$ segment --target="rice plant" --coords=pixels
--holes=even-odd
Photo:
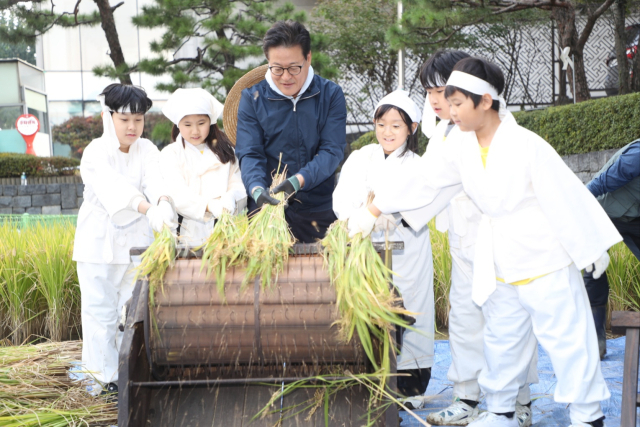
[[[31,228],[31,237],[28,247],[28,258],[33,269],[36,286],[46,303],[45,331],[53,342],[69,338],[72,316],[76,315],[80,302],[80,295],[77,277],[76,264],[72,259],[75,232],[75,228],[71,222],[58,222],[48,225],[40,222]]]
[[[436,324],[437,327],[447,327],[450,308],[449,296],[451,285],[451,277],[452,261],[449,246],[448,234],[436,231],[434,219],[429,224],[431,244],[432,246],[434,273],[434,296]]]
[[[12,224],[7,222],[0,225],[0,279],[0,296],[5,316],[4,322],[9,327],[12,343],[17,344],[23,342],[33,335],[41,333],[38,323],[38,316],[43,312],[44,308],[42,297],[36,285],[35,273],[29,257],[30,251],[30,243],[33,238],[33,231],[31,227],[18,230]]]
[[[266,204],[254,215],[250,218],[243,245],[246,252],[246,258],[247,264],[243,286],[245,286],[258,275],[261,280],[261,285],[263,289],[271,287],[273,277],[276,282],[278,276],[288,259],[289,251],[293,246],[295,240],[288,226],[285,216],[284,193],[282,192],[272,196],[283,202],[277,205]],[[283,182],[286,178],[286,165],[282,172],[277,171],[273,179],[272,188]]]
[[[236,216],[224,211],[217,221],[211,234],[200,248],[195,250],[203,249],[201,271],[207,268],[207,277],[215,273],[218,292],[224,299],[224,286],[227,269],[232,266],[238,264],[245,259],[243,240],[249,224],[247,215],[244,213]]]
[[[609,250],[611,261],[609,266],[606,270],[610,286],[609,307],[609,316],[612,311],[640,311],[640,262],[633,254],[624,243],[618,243]]]

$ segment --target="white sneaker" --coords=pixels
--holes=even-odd
[[[515,416],[516,420],[517,419],[519,427],[530,427],[532,424],[532,410],[530,407],[522,405],[516,401]]]
[[[466,426],[477,418],[479,411],[478,407],[474,408],[462,401],[457,396],[453,403],[448,407],[438,412],[431,413],[427,417],[427,422],[433,425],[456,426]]]
[[[424,407],[425,403],[425,396],[419,395],[415,396],[401,399],[399,400],[410,410],[414,410],[421,409]]]
[[[509,418],[489,412],[484,412],[479,415],[477,419],[469,424],[468,423],[468,427],[518,427],[518,421],[515,416],[511,418]]]

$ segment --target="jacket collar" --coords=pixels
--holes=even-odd
[[[278,88],[273,80],[271,73],[269,69],[267,69],[265,77],[269,87],[275,94],[281,97],[292,100],[296,100],[300,99],[308,90],[311,87],[310,93],[314,93],[314,78],[315,74],[312,66],[310,64],[308,76],[297,97],[288,96],[283,94]]]

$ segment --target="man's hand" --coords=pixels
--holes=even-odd
[[[587,273],[591,273],[593,270],[593,279],[599,279],[607,268],[610,262],[610,258],[607,251],[602,256],[591,265],[587,266],[585,269]]]
[[[276,194],[281,192],[285,192],[285,200],[287,200],[294,195],[300,190],[301,186],[300,182],[297,176],[294,175],[280,184],[273,188],[270,193],[272,194]]]
[[[348,225],[349,235],[350,238],[354,237],[357,233],[362,233],[363,237],[368,236],[371,232],[375,224],[377,217],[372,214],[366,205],[365,207],[359,209],[352,214],[348,221]]]
[[[264,204],[277,205],[281,202],[268,194],[262,187],[258,187],[253,191],[252,196],[257,205],[258,208],[261,208]]]

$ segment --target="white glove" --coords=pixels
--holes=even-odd
[[[602,256],[591,265],[587,266],[585,269],[587,273],[591,273],[593,270],[593,279],[599,279],[607,268],[610,262],[610,258],[607,251]]]
[[[174,229],[178,227],[177,220],[177,216],[175,211],[172,205],[169,201],[165,200],[161,200],[158,204],[158,209],[159,207],[162,217],[163,223],[167,225],[170,229]]]
[[[207,205],[207,209],[215,218],[219,218],[220,217],[222,213],[223,207],[222,199],[220,198],[216,198],[218,199],[213,199],[209,201]]]
[[[352,238],[358,233],[362,233],[363,237],[368,236],[371,232],[376,222],[377,217],[372,214],[366,206],[359,209],[354,212],[349,219],[348,222],[349,237]]]
[[[235,213],[236,209],[236,201],[234,195],[231,193],[225,193],[221,198],[222,205],[223,209],[225,209],[231,214]]]
[[[163,214],[161,211],[159,206],[152,206],[147,210],[146,215],[149,221],[149,223],[153,230],[158,233],[162,231],[164,226]]]

